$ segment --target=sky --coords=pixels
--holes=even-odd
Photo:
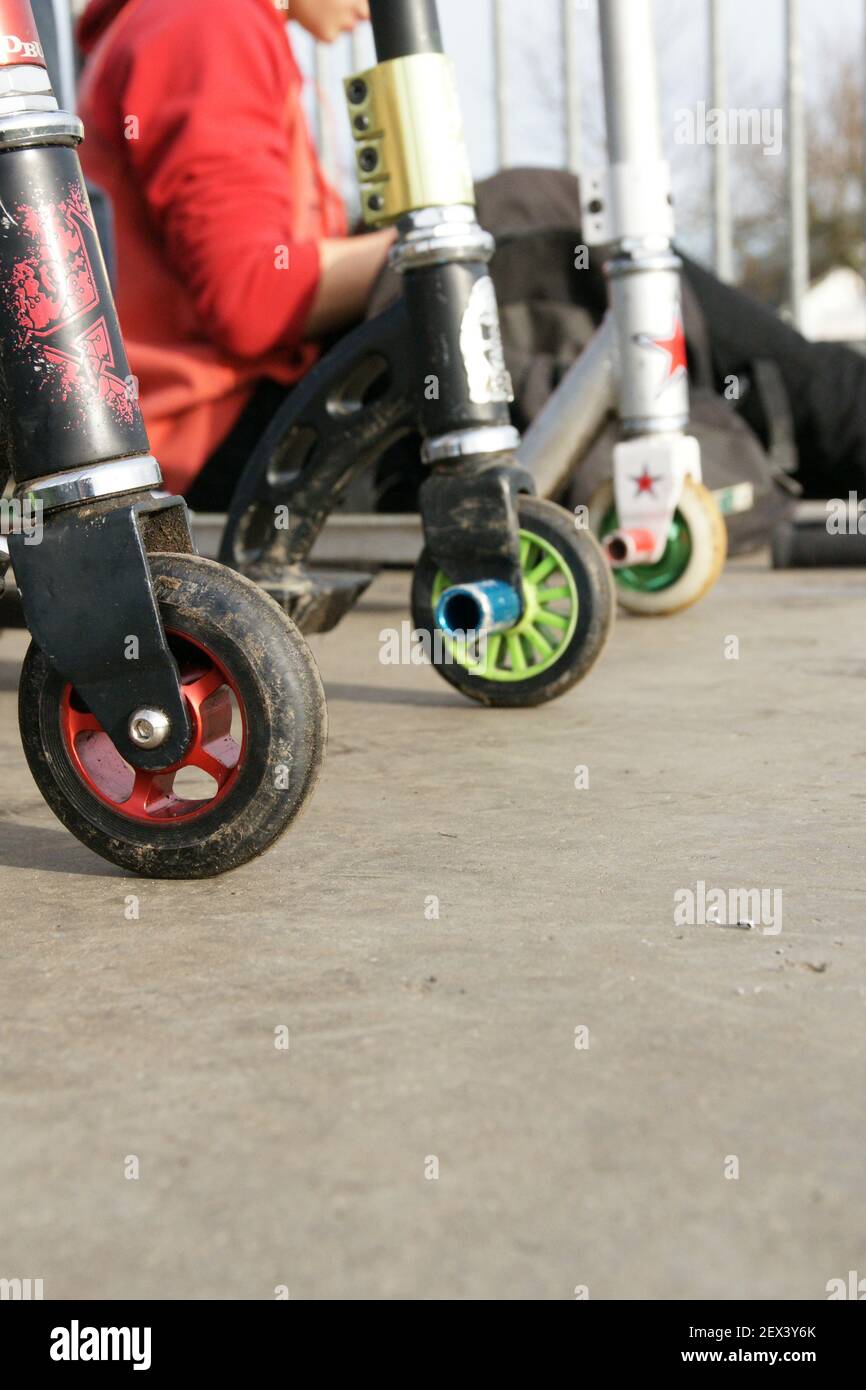
[[[561,15],[564,0],[503,0],[508,58],[509,160],[511,164],[562,165],[566,159]],[[492,0],[439,0],[446,48],[457,64],[473,170],[480,179],[496,169]],[[654,0],[664,126],[674,169],[674,192],[682,199],[685,183],[694,181],[695,156],[684,165],[673,144],[674,112],[709,97],[708,0]],[[784,101],[785,0],[725,0],[729,101],[732,106],[780,106]],[[866,0],[801,0],[805,84],[814,95],[832,76],[831,52],[858,49],[866,57]],[[585,163],[590,168],[604,158],[596,0],[572,0],[577,28]],[[327,114],[332,159],[338,163],[342,190],[351,187],[351,153],[338,78],[352,66],[351,47],[347,40],[326,55],[329,72]],[[312,72],[311,53],[306,34],[294,34],[303,67]],[[372,62],[372,47],[367,34],[361,39],[366,61]],[[709,181],[711,154],[709,149],[701,151]]]

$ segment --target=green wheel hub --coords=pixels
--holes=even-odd
[[[688,567],[692,557],[692,540],[689,528],[681,512],[677,510],[671,523],[666,548],[660,559],[653,564],[629,566],[615,569],[614,574],[617,584],[626,589],[637,592],[654,593],[668,589],[681,579]],[[600,540],[620,528],[616,508],[612,507],[605,516],[601,530]]]
[[[463,643],[438,630],[449,659],[480,679],[504,683],[515,683],[534,678],[551,668],[568,648],[578,627],[579,601],[575,578],[559,551],[550,542],[534,533],[520,529],[520,560],[526,609],[519,622],[510,630],[488,634],[482,659]],[[450,586],[450,580],[439,570],[434,580],[431,602],[434,613],[443,592]]]

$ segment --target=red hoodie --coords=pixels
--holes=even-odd
[[[87,131],[82,157],[86,173],[111,195],[116,218],[120,318],[151,441],[171,490],[184,492],[214,448],[230,431],[260,378],[267,376],[287,385],[299,379],[314,363],[318,349],[301,338],[319,281],[318,241],[347,233],[345,210],[318,165],[302,107],[302,78],[274,0],[92,0],[79,26],[79,42],[89,57],[81,88],[81,112]]]

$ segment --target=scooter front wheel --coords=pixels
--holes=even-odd
[[[450,583],[425,549],[416,567],[411,598],[414,627],[423,634],[438,674],[471,698],[490,707],[537,706],[559,697],[581,680],[598,660],[610,633],[615,611],[615,598],[608,565],[597,542],[587,530],[576,530],[573,516],[551,501],[523,495],[518,500],[521,566],[524,592],[524,613],[512,629],[488,633],[479,647],[448,636],[436,624],[435,613],[440,599]]]
[[[695,604],[713,587],[722,573],[727,556],[727,527],[714,496],[704,485],[686,477],[679,504],[672,521],[664,554],[653,564],[627,566],[614,571],[619,602],[626,610],[641,616],[669,616]],[[613,483],[609,481],[600,486],[592,496],[589,509],[590,530],[601,540],[619,528]]]
[[[23,666],[19,695],[19,725],[30,769],[49,806],[71,833],[102,857],[131,872],[164,879],[203,879],[239,867],[267,849],[297,817],[312,793],[320,771],[326,736],[324,692],[312,654],[297,628],[268,596],[239,574],[197,556],[161,553],[150,558],[151,571],[166,637],[176,663],[192,729],[192,739],[181,763],[160,772],[146,772],[127,764],[73,687],[52,669],[39,647],[32,643]]]

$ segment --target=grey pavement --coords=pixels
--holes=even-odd
[[[338,631],[314,642],[330,696],[331,746],[322,786],[302,822],[263,860],[220,881],[188,885],[131,880],[95,858],[52,819],[31,782],[18,741],[15,688],[26,636],[7,631],[0,648],[0,1278],[43,1278],[45,1298],[270,1298],[284,1285],[293,1299],[525,1299],[622,1298],[824,1298],[828,1279],[866,1270],[866,1127],[864,814],[866,787],[864,585],[859,571],[774,574],[760,560],[736,563],[698,609],[663,622],[622,618],[602,663],[578,690],[542,711],[490,712],[468,703],[427,667],[381,665],[378,635],[407,618],[407,576],[386,574]],[[782,930],[677,922],[675,904],[698,886],[779,890]],[[739,639],[739,660],[725,659],[729,637]]]

